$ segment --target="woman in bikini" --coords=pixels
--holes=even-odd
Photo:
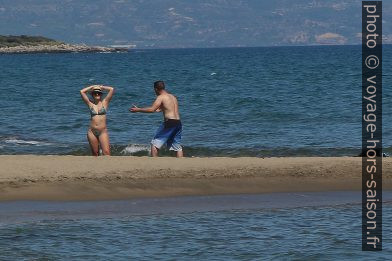
[[[110,155],[110,150],[109,137],[106,124],[106,114],[109,104],[114,92],[114,88],[112,87],[100,85],[92,85],[81,90],[80,92],[83,100],[88,106],[90,110],[91,118],[90,126],[87,133],[87,137],[90,145],[93,156],[99,156],[99,147],[101,147],[103,155]],[[108,93],[104,99],[102,97],[103,91],[108,91]],[[90,92],[93,99],[92,102],[87,95],[88,92]]]

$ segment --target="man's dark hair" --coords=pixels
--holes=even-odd
[[[163,90],[165,89],[165,85],[163,81],[157,81],[155,82],[154,83],[154,88],[158,90],[159,91]]]

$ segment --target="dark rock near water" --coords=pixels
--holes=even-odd
[[[59,53],[82,52],[124,52],[128,51],[128,48],[116,47],[112,47],[90,46],[83,44],[80,45],[63,43],[47,38],[39,36],[27,36],[23,35],[21,36],[0,36],[0,53],[6,54],[9,53]]]

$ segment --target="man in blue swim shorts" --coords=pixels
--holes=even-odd
[[[176,97],[165,90],[165,85],[163,81],[156,81],[154,84],[154,90],[157,96],[157,97],[153,104],[149,107],[143,108],[139,108],[135,105],[131,108],[129,110],[134,113],[139,112],[150,113],[163,111],[164,120],[155,135],[151,142],[151,156],[155,157],[159,155],[159,151],[165,143],[169,149],[176,152],[177,157],[183,157],[183,152],[181,144],[182,125],[180,119],[178,107],[178,102]]]

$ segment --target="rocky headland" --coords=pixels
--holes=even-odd
[[[62,42],[39,36],[23,36],[0,36],[0,54],[28,53],[61,53],[84,52],[125,52],[129,50],[128,48],[121,48],[94,46],[90,46],[83,44],[70,44]]]

